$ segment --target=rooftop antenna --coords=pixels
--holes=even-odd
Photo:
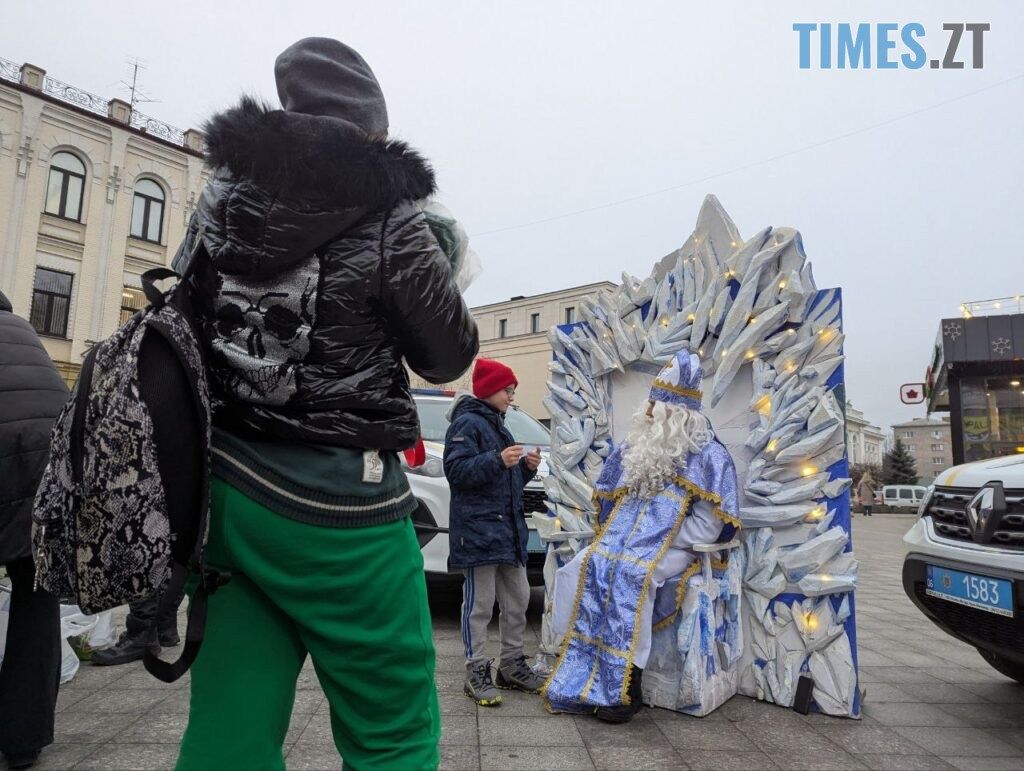
[[[143,92],[139,83],[139,71],[147,69],[142,60],[137,57],[128,61],[128,65],[132,67],[132,75],[131,82],[121,81],[121,85],[130,91],[130,100],[131,110],[134,115],[136,109],[136,105],[140,103],[153,103],[161,101],[157,99],[150,98]]]

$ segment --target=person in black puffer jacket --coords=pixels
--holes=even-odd
[[[479,347],[476,327],[453,279],[451,266],[417,203],[436,189],[431,166],[405,143],[387,138],[387,108],[373,72],[358,53],[336,40],[307,37],[278,56],[274,71],[283,110],[274,110],[248,97],[207,124],[209,179],[173,266],[180,272],[196,259],[188,287],[208,356],[214,425],[209,563],[232,574],[231,580],[211,596],[205,641],[192,669],[190,714],[177,768],[283,768],[283,747],[299,674],[309,654],[330,704],[335,743],[348,768],[434,768],[438,763],[439,713],[433,676],[434,656],[422,561],[410,516],[417,505],[395,452],[415,445],[420,430],[403,362],[433,384],[455,380],[469,367]]]
[[[31,514],[37,488],[47,463],[53,423],[68,399],[68,390],[30,324],[13,313],[9,299],[0,292],[0,481],[0,564],[5,566],[12,583],[9,623],[0,677],[0,748],[10,768],[24,768],[34,764],[42,748],[53,742],[54,712],[60,675],[60,626],[58,598],[34,587],[34,565],[31,550]]]
[[[449,414],[450,425],[445,438],[444,470],[452,491],[449,522],[450,566],[464,570],[462,630],[466,661],[464,692],[480,706],[497,706],[502,700],[492,680],[492,660],[486,657],[487,630],[496,598],[500,609],[501,651],[496,683],[498,687],[537,692],[544,681],[527,663],[523,641],[530,590],[526,571],[528,532],[523,503],[523,488],[534,478],[541,459],[539,448],[525,449],[517,443],[505,424],[505,415],[512,402],[518,382],[512,370],[501,362],[480,358],[472,374],[473,393],[458,396]]]

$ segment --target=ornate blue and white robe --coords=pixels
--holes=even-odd
[[[590,712],[596,707],[628,704],[629,677],[632,666],[645,667],[653,626],[670,623],[678,612],[689,575],[700,565],[686,549],[694,544],[729,540],[739,526],[737,483],[734,464],[726,448],[715,439],[703,451],[688,455],[685,468],[660,494],[646,501],[635,497],[624,487],[621,447],[609,456],[595,487],[598,535],[594,541],[556,574],[553,614],[554,631],[564,634],[560,655],[543,691],[548,709],[558,712]],[[669,580],[681,575],[677,597],[655,599],[657,590]]]

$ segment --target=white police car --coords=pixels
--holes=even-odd
[[[918,520],[903,539],[909,548],[903,567],[903,587],[910,599],[930,619],[949,634],[972,645],[993,668],[1024,684],[1024,455],[997,458],[956,466],[939,474],[921,502]]]
[[[449,548],[448,532],[450,497],[450,489],[443,470],[444,439],[449,425],[448,417],[456,392],[414,388],[413,393],[421,428],[421,444],[418,449],[399,454],[418,507],[414,518],[428,575],[447,575],[451,573],[448,566]],[[537,474],[524,490],[524,508],[529,526],[528,559],[528,574],[531,584],[543,585],[542,571],[545,555],[545,548],[531,522],[530,513],[546,511],[543,479],[548,473],[547,461],[550,444],[550,431],[526,412],[513,405],[506,414],[506,426],[517,442],[526,448],[541,447],[542,461]]]

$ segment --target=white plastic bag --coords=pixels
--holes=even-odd
[[[95,650],[109,647],[115,643],[117,638],[113,618],[113,610],[108,610],[96,615],[96,624],[88,636],[88,643],[91,648]]]
[[[61,638],[61,671],[60,684],[65,684],[74,678],[80,666],[80,660],[71,647],[66,638]]]
[[[89,615],[82,613],[78,605],[60,605],[61,623],[61,649],[62,653],[61,680],[62,684],[71,680],[78,671],[79,657],[68,641],[69,638],[76,637],[81,638],[80,648],[93,650],[106,647],[113,643],[115,638],[113,626],[112,609],[99,614]]]
[[[450,261],[457,286],[463,294],[482,271],[482,264],[478,255],[469,245],[469,237],[462,225],[443,204],[431,199],[425,199],[418,202],[419,207],[426,217],[428,224]]]

